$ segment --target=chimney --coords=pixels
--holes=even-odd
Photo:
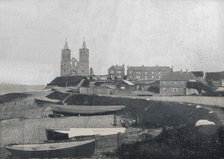
[[[182,74],[182,69],[180,71]]]
[[[186,73],[188,74],[188,69],[186,69]]]

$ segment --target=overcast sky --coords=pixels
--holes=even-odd
[[[106,74],[109,67],[116,64],[155,66],[153,65],[170,66],[174,66],[175,70],[184,69],[210,71],[224,71],[224,1],[220,0],[116,0],[28,0],[0,0],[0,82],[9,83],[36,84],[45,84],[51,81],[55,77],[60,75],[60,66],[61,50],[67,37],[69,46],[72,51],[72,55],[78,59],[78,49],[81,47],[84,36],[90,51],[90,64],[96,74]]]

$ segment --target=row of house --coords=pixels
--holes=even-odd
[[[184,71],[180,70],[181,71],[173,71],[173,67],[163,66],[133,66],[127,67],[127,75],[125,75],[125,69],[124,65],[120,66],[116,65],[117,66],[111,66],[108,70],[108,75],[109,79],[114,80],[123,81],[116,87],[119,89],[128,89],[146,91],[153,91],[162,95],[182,95],[197,94],[201,94],[203,90],[210,93],[214,93],[224,92],[224,72],[211,72],[205,73],[205,75],[203,71],[195,71],[189,72],[188,70]]]
[[[139,66],[133,66],[127,67],[127,76],[125,77],[125,69],[124,65],[121,66],[117,65],[113,65],[115,66],[111,66],[108,70],[108,75],[109,79],[114,80],[118,79],[122,79],[127,78],[125,79],[132,80],[158,80],[162,78],[162,76],[167,74],[173,71],[173,68],[171,68],[167,66],[143,66],[145,65]]]

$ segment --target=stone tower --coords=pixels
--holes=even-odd
[[[70,76],[71,60],[71,51],[68,47],[68,44],[66,40],[63,50],[62,48],[61,64],[61,76]]]
[[[81,49],[79,49],[79,74],[82,76],[89,76],[89,49],[88,49],[85,41],[84,39],[83,44]]]

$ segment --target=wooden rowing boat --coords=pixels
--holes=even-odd
[[[59,105],[55,104],[53,105],[51,104],[50,106],[53,112],[58,113],[59,113],[67,115],[95,115],[106,114],[110,114],[118,111],[124,108],[126,107],[123,105],[114,105],[98,106],[90,105],[92,106],[82,105]]]
[[[48,103],[52,103],[57,104],[61,103],[61,100],[46,98],[48,97],[37,97],[39,98],[35,98],[35,102],[39,105],[42,105]]]
[[[125,133],[126,128],[72,128],[68,129],[47,129],[46,132],[48,140],[65,140],[71,138],[78,138],[85,137],[96,136],[101,136],[114,135],[120,133]]]
[[[32,144],[14,145],[6,146],[6,149],[12,153],[12,156],[23,159],[26,158],[56,158],[75,157],[91,157],[94,153],[95,147],[95,143],[93,138],[92,140],[78,141],[65,142],[55,143],[34,144]]]

